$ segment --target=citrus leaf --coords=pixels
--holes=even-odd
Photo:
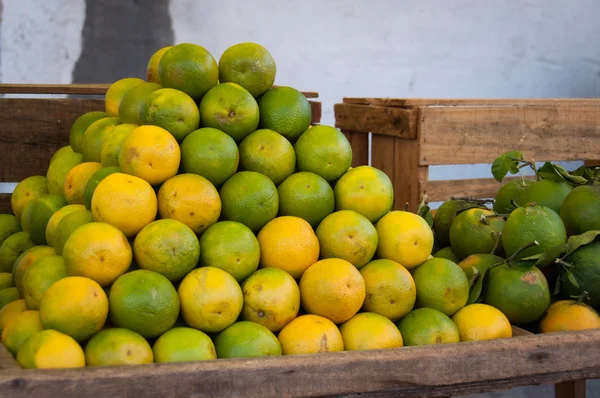
[[[543,268],[548,266],[555,262],[555,260],[559,257],[565,252],[567,251],[567,243],[563,243],[549,248],[543,252],[533,265],[539,268]]]
[[[599,234],[600,236],[600,230],[592,230],[584,233],[580,235],[576,235],[569,237],[567,244],[566,257],[574,252],[580,247],[588,244],[594,241]]]
[[[567,181],[575,185],[581,185],[586,184],[588,183],[588,179],[584,178],[583,176],[579,176],[573,175],[567,171],[564,167],[560,165],[554,164],[554,167],[561,176]]]
[[[491,167],[491,171],[495,179],[500,183],[508,173],[515,174],[519,172],[519,167],[518,169],[519,161],[523,161],[523,156],[522,152],[518,151],[509,151],[500,156],[494,160]]]
[[[573,273],[569,270],[567,270],[566,273],[567,277],[569,281],[575,288],[579,289],[580,286],[578,282]]]
[[[484,301],[485,292],[487,289],[487,285],[489,281],[489,272],[492,267],[488,267],[481,276],[481,273],[478,278],[475,282],[470,292],[468,300],[468,304],[480,303]]]
[[[538,175],[543,179],[550,180],[558,182],[565,182],[565,179],[557,169],[555,165],[550,162],[546,162],[543,166],[538,169]]]
[[[432,214],[429,206],[420,206],[418,210],[418,215],[424,219],[431,228],[433,227],[433,216]]]

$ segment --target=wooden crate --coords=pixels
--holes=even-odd
[[[355,396],[436,397],[499,390],[525,385],[548,383],[558,383],[557,391],[563,397],[579,397],[584,383],[575,380],[600,377],[600,330],[542,335],[533,335],[515,327],[513,338],[490,341],[403,348],[386,350],[349,352],[283,357],[240,359],[100,368],[37,370],[22,370],[0,343],[0,392],[7,397],[44,397],[65,396],[88,397],[141,396],[148,397],[215,396]],[[0,98],[0,181],[9,182],[16,181],[33,174],[44,174],[52,152],[68,143],[68,131],[73,120],[83,112],[102,109],[102,101],[98,99],[69,98],[65,99],[22,99]],[[415,142],[405,132],[414,128],[418,119],[401,108],[393,108],[384,112],[389,121],[376,113],[356,113],[357,118],[365,117],[371,124],[365,129],[355,122],[355,131],[380,131],[389,142],[373,139],[373,149],[378,153],[386,149],[387,157],[376,155],[373,162],[388,171],[401,169],[418,162],[410,150],[397,144],[396,138],[402,137],[408,142]],[[102,95],[107,86],[0,86],[0,92]],[[365,164],[368,154],[367,139],[365,133],[349,131],[348,135],[353,144],[356,164]],[[312,102],[314,123],[320,121],[320,103]],[[400,176],[409,173],[399,171],[393,178],[396,185]],[[4,211],[8,199],[4,194]]]
[[[354,166],[366,164],[369,153],[367,133],[372,133],[371,157],[373,166],[381,169],[389,175],[395,187],[395,208],[403,209],[408,202],[410,210],[416,210],[423,193],[429,201],[445,201],[453,195],[486,198],[494,197],[500,184],[492,178],[462,179],[458,176],[452,180],[429,181],[429,166],[488,164],[501,154],[510,150],[521,150],[527,159],[538,161],[559,161],[582,160],[592,162],[600,160],[600,99],[534,99],[530,100],[502,99],[494,100],[345,98],[343,103],[335,105],[336,126],[342,129],[350,139],[354,150]]]

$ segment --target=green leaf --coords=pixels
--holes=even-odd
[[[549,248],[543,252],[534,264],[537,268],[543,268],[548,266],[555,262],[555,260],[561,256],[567,249],[567,243],[563,243]]]
[[[431,228],[433,228],[433,216],[432,214],[429,206],[420,206],[418,210],[418,215],[424,219]]]
[[[581,185],[586,184],[588,183],[588,179],[587,179],[582,176],[577,176],[573,175],[566,170],[563,166],[555,164],[554,166],[555,168],[562,177],[567,181],[575,185]]]
[[[558,182],[565,182],[565,179],[557,169],[555,165],[550,162],[546,162],[542,167],[538,169],[538,174],[541,178]]]
[[[588,244],[594,241],[599,234],[600,236],[600,230],[592,230],[584,233],[580,235],[576,235],[569,237],[567,242],[566,257],[574,252],[580,247]]]
[[[579,289],[580,286],[578,282],[573,273],[569,270],[567,270],[566,273],[567,277],[569,281],[575,288]]]
[[[489,280],[489,272],[493,266],[486,269],[482,275],[480,274],[478,279],[475,282],[470,292],[468,300],[468,304],[480,303],[484,301],[485,293]]]
[[[515,174],[519,173],[519,162],[523,160],[523,156],[522,152],[518,151],[509,151],[495,159],[491,166],[491,170],[494,177],[500,183],[508,173]]]

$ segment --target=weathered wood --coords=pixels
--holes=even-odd
[[[555,384],[555,398],[586,398],[586,380],[574,380]]]
[[[61,99],[0,98],[0,182],[16,182],[33,175],[46,175],[48,164],[53,153],[62,146],[69,145],[69,133],[72,123],[85,112],[104,110],[104,100],[71,98]]]
[[[600,166],[600,160],[585,160],[584,163],[585,166],[588,167]]]
[[[442,99],[402,98],[344,98],[342,103],[393,107],[441,106],[510,106],[514,107],[536,105],[534,106],[545,105],[571,105],[600,106],[600,99],[596,98],[572,98],[564,99],[542,98],[510,99],[458,99],[454,98]]]
[[[427,200],[430,202],[444,201],[448,200],[453,196],[466,197],[470,197],[482,199],[493,198],[502,184],[514,179],[522,177],[506,177],[501,184],[493,178],[484,178],[453,180],[442,180],[424,181],[421,187],[423,193],[427,195]]]
[[[86,95],[104,95],[111,84],[105,84],[0,84],[0,94],[63,94]],[[307,98],[318,98],[318,92],[301,92]]]
[[[514,325],[512,325],[511,324],[513,337],[524,336],[533,335],[533,333]]]
[[[380,135],[386,135],[410,139],[416,138],[417,130],[417,114],[416,110],[408,110],[404,109],[343,104],[334,104],[334,110],[336,121],[336,127],[341,129],[364,132],[369,132]]]
[[[125,366],[113,368],[95,368],[27,371],[11,369],[0,372],[0,391],[13,398],[26,397],[67,396],[88,397],[123,396],[165,397],[196,396],[330,396],[358,393],[394,393],[397,397],[457,395],[510,388],[522,385],[561,382],[575,379],[600,377],[600,329],[571,333],[553,333],[480,342],[451,344],[372,351],[362,351],[283,357],[205,361],[155,365]]]
[[[322,103],[317,101],[309,101],[311,108],[312,117],[311,124],[319,124],[321,120],[322,114]]]
[[[21,368],[20,366],[13,357],[12,355],[4,345],[0,343],[0,370],[12,369],[16,369],[20,370]]]
[[[11,194],[8,194],[0,193],[0,214],[12,213],[11,202]]]
[[[516,109],[512,107],[423,107],[419,114],[420,142],[420,165],[466,164],[491,163],[499,154],[511,150],[522,150],[526,158],[538,161],[571,160],[600,160],[600,113],[597,106],[584,106],[548,105],[546,106],[527,106]]]
[[[352,163],[352,167],[355,167],[363,165],[368,165],[369,157],[369,150],[368,133],[359,132],[348,130],[342,130],[342,131],[349,141],[351,145],[353,154]]]

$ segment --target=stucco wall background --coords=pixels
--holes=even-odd
[[[594,97],[600,96],[600,25],[597,20],[600,10],[600,2],[595,0],[422,0],[417,2],[400,0],[257,0],[250,2],[241,0],[202,1],[194,0],[2,0],[0,28],[0,81],[7,83],[37,83],[108,82],[127,76],[144,76],[147,59],[155,49],[167,44],[189,41],[205,46],[218,59],[226,47],[242,41],[256,41],[270,50],[277,63],[277,84],[294,86],[299,89],[319,91],[323,105],[323,124],[333,124],[333,105],[345,96],[416,97]],[[432,179],[489,176],[489,166],[431,168]],[[11,190],[5,184],[0,190]]]

